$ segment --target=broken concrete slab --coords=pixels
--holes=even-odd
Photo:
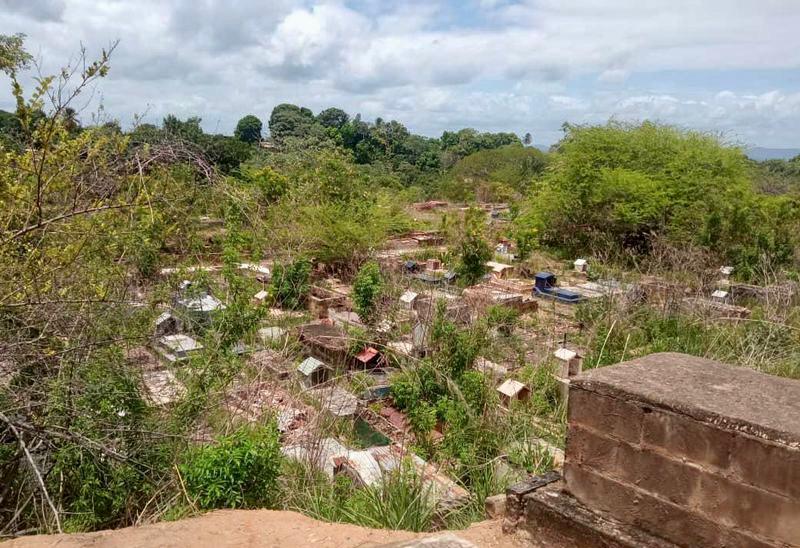
[[[268,345],[277,342],[282,342],[287,334],[285,329],[275,326],[260,328],[257,333],[258,337],[262,344]]]
[[[308,393],[321,405],[322,409],[334,416],[340,418],[352,417],[357,413],[359,406],[359,401],[357,397],[346,390],[338,386],[332,386],[312,390]]]
[[[272,349],[265,349],[254,352],[248,359],[247,364],[260,372],[267,372],[282,380],[289,378],[294,368],[292,362],[282,354]]]
[[[148,398],[154,405],[161,406],[166,406],[180,399],[186,392],[184,385],[178,380],[172,371],[165,369],[160,370],[146,371],[142,373],[142,380],[148,394]]]
[[[501,494],[487,497],[484,502],[484,508],[487,516],[491,519],[498,519],[504,517],[506,508],[506,501],[507,499],[505,494]]]
[[[168,335],[158,338],[156,348],[163,357],[171,362],[184,360],[203,349],[203,345],[198,341],[192,337],[184,334],[176,334],[174,335]]]

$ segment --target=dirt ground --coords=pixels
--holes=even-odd
[[[428,535],[407,532],[369,529],[352,525],[321,522],[293,512],[262,510],[226,510],[212,512],[202,516],[173,522],[164,522],[116,530],[83,534],[45,535],[18,538],[3,544],[11,548],[36,548],[51,547],[68,548],[85,547],[124,548],[182,547],[189,546],[196,548],[313,546],[323,548],[368,548]],[[481,547],[492,548],[517,548],[531,545],[523,536],[502,534],[500,521],[483,521],[463,531],[453,531],[456,535]]]

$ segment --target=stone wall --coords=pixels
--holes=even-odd
[[[759,547],[764,546],[800,545],[800,383],[681,354],[656,354],[619,365],[589,371],[571,382],[569,401],[569,425],[564,473],[566,492],[591,509],[607,513],[615,519],[681,546]]]

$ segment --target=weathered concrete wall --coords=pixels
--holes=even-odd
[[[615,366],[592,370],[572,381],[569,400],[569,425],[564,473],[566,491],[590,508],[601,510],[622,521],[681,546],[761,546],[800,545],[800,383],[685,355],[657,354]]]

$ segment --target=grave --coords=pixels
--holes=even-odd
[[[358,398],[346,390],[338,386],[332,386],[312,390],[311,395],[321,406],[323,410],[338,418],[348,418],[353,416],[357,413],[359,406]]]
[[[661,353],[585,372],[572,380],[570,388],[566,458],[563,481],[551,474],[509,489],[508,505],[515,509],[509,520],[520,519],[522,525],[544,543],[597,547],[792,546],[800,541],[800,382],[683,354]]]
[[[297,366],[297,371],[300,376],[300,381],[303,387],[308,389],[326,381],[329,373],[331,369],[326,364],[313,357],[308,357]]]
[[[530,394],[529,388],[519,381],[512,379],[507,379],[496,389],[500,396],[502,406],[509,409],[514,400],[525,401],[529,398]]]
[[[200,342],[189,336],[184,334],[175,334],[161,337],[157,340],[156,350],[166,359],[171,362],[181,361],[187,359],[192,355],[202,350],[203,346]]]
[[[158,406],[166,406],[176,401],[185,394],[186,390],[183,384],[181,384],[170,370],[166,369],[146,371],[142,373],[142,381],[147,393],[149,401]]]

